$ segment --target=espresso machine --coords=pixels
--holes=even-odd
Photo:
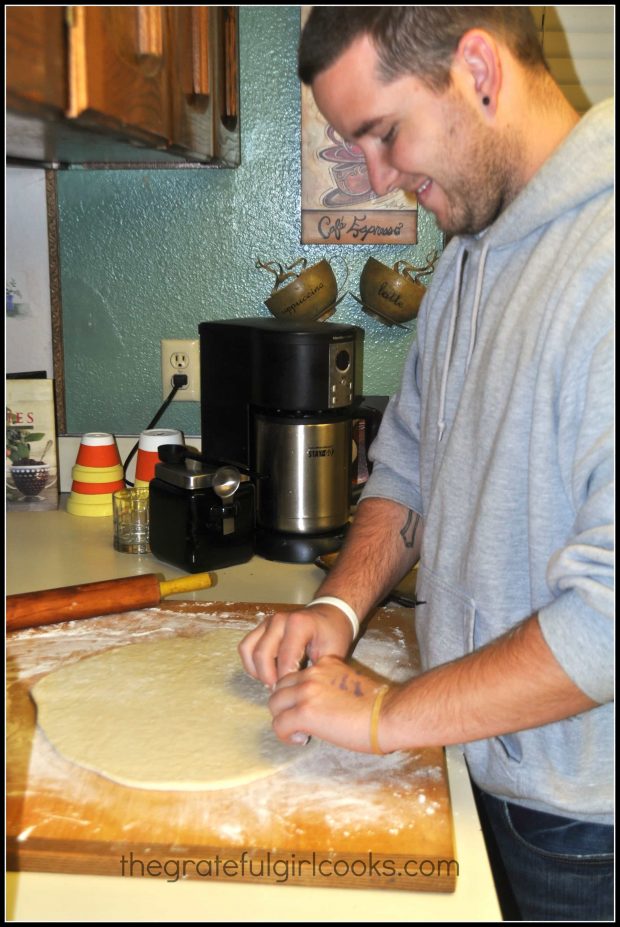
[[[247,318],[200,323],[199,327],[201,358],[201,427],[203,452],[213,459],[237,463],[251,474],[256,494],[255,553],[271,560],[302,563],[340,548],[349,522],[352,493],[352,424],[366,413],[360,410],[364,331],[356,326],[319,322],[285,322],[275,319]]]

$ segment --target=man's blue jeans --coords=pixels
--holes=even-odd
[[[496,798],[476,788],[477,797],[487,815],[481,813],[482,822],[491,828],[522,920],[574,920],[583,921],[614,920],[614,828],[610,825],[594,824],[532,810]]]

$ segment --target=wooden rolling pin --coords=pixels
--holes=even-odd
[[[148,574],[8,596],[6,600],[6,625],[7,631],[40,626],[57,622],[92,617],[157,606],[163,597],[211,587],[212,581],[210,573],[200,573],[165,581],[157,574]]]

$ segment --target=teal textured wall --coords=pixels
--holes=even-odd
[[[346,289],[358,293],[359,274],[370,254],[389,266],[402,257],[420,263],[431,249],[442,245],[432,216],[419,211],[417,246],[327,246],[300,245],[300,88],[296,73],[296,50],[299,33],[299,7],[240,7],[241,165],[238,169],[152,170],[71,170],[59,173],[60,253],[66,389],[67,431],[73,433],[101,430],[119,434],[138,433],[146,427],[161,404],[160,339],[197,337],[197,323],[207,319],[270,315],[263,303],[271,291],[273,276],[254,267],[257,256],[289,263],[303,254],[310,265],[327,256],[340,278],[343,257],[350,270]],[[364,390],[368,395],[393,393],[414,332],[386,326],[365,314],[352,296],[346,295],[330,321],[360,325],[365,329]],[[172,403],[159,424],[182,429],[187,436],[200,434],[198,402]]]

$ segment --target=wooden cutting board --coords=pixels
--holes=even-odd
[[[150,791],[123,786],[67,760],[55,751],[36,724],[36,710],[29,693],[36,680],[65,664],[123,644],[205,634],[216,625],[246,631],[275,610],[294,607],[271,604],[174,602],[163,607],[15,632],[7,637],[7,820],[9,869],[159,878],[172,881],[182,878],[237,880],[262,883],[447,892],[455,890],[457,870],[449,793],[443,748],[428,748],[382,757],[354,753],[323,743],[279,773],[250,785],[210,792]],[[379,676],[404,681],[416,672],[419,664],[411,610],[400,607],[378,608],[353,659]]]

